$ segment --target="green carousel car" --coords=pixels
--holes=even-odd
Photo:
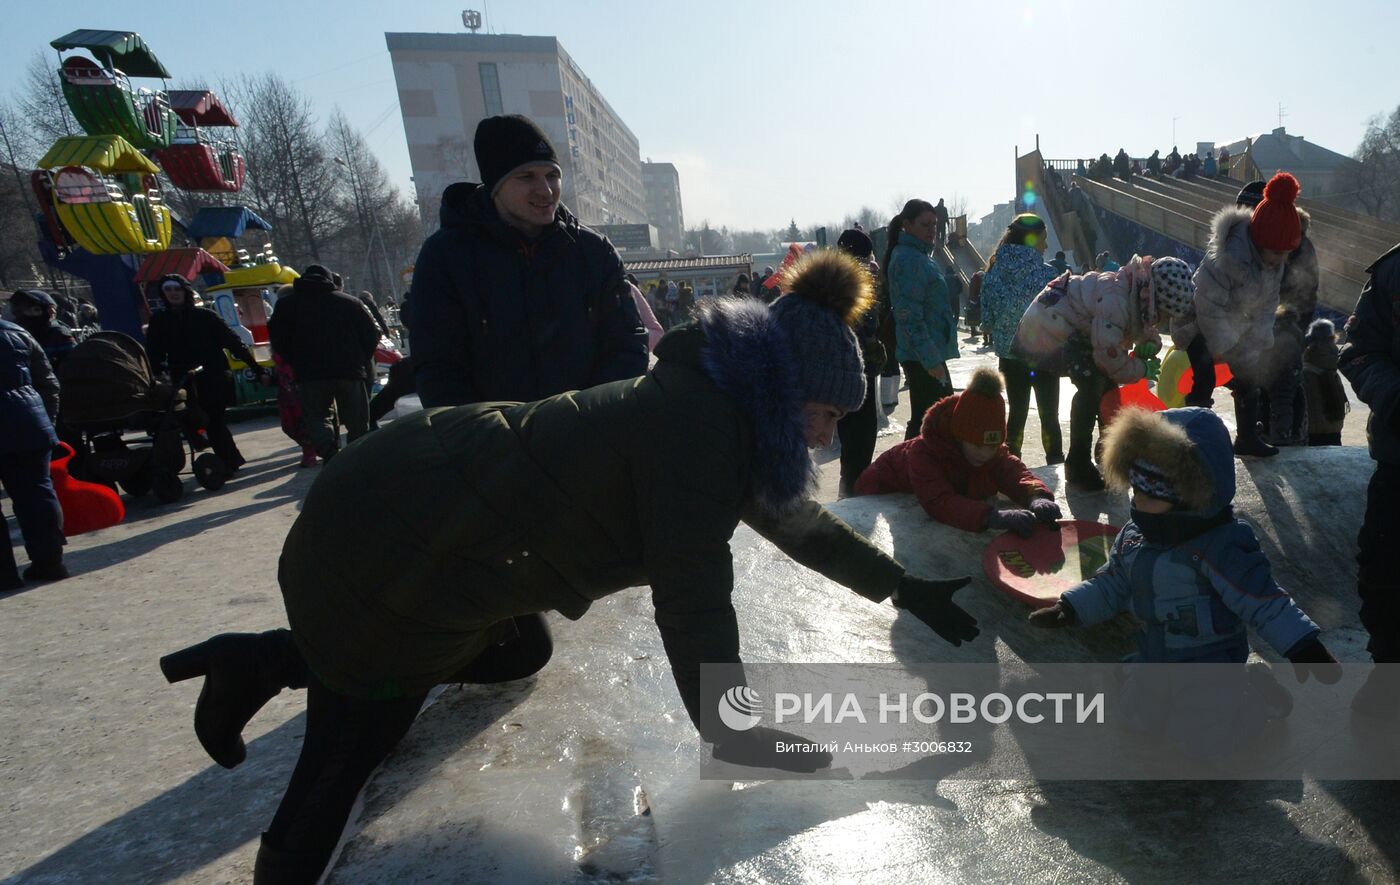
[[[179,122],[165,92],[131,86],[130,77],[169,78],[170,74],[137,34],[130,32],[82,29],[50,42],[62,59],[59,77],[67,104],[85,132],[92,136],[117,135],[140,150],[159,150],[170,146]],[[83,49],[93,58],[73,54],[63,59],[62,52]]]

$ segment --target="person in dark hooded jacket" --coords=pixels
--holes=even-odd
[[[16,290],[9,300],[15,323],[24,328],[42,347],[51,366],[55,368],[76,345],[77,340],[71,328],[58,319],[57,303],[50,294],[41,290]]]
[[[225,350],[250,367],[254,367],[265,382],[269,377],[247,346],[216,312],[194,307],[195,291],[188,280],[178,274],[168,274],[159,281],[159,293],[166,307],[153,315],[146,331],[146,349],[154,371],[167,371],[176,384],[185,373],[199,367],[203,369],[196,377],[193,386],[213,450],[231,471],[239,469],[245,461],[224,418],[224,412],[235,402],[234,383]]]
[[[293,283],[293,292],[279,301],[268,325],[271,347],[292,366],[310,440],[318,455],[327,461],[339,451],[338,421],[346,426],[348,442],[352,443],[370,430],[369,401],[366,383],[371,371],[381,332],[366,307],[355,297],[338,290],[334,275],[321,265],[312,265]]]
[[[444,682],[491,682],[523,677],[543,667],[552,650],[532,614],[551,610],[578,620],[594,601],[628,587],[650,584],[658,627],[684,707],[719,760],[808,771],[831,764],[829,753],[775,753],[774,739],[801,740],[764,727],[738,733],[702,720],[701,710],[715,710],[720,694],[701,697],[701,663],[740,664],[730,539],[739,521],[746,522],[794,559],[875,602],[891,599],[955,645],[976,638],[976,622],[950,598],[969,578],[936,581],[917,578],[809,497],[815,481],[809,449],[829,444],[840,416],[861,406],[867,387],[852,324],[871,302],[872,278],[853,258],[823,249],[800,260],[786,273],[785,294],[769,307],[751,298],[706,299],[697,320],[665,335],[650,374],[524,404],[498,402],[424,411],[396,421],[348,450],[317,477],[283,549],[278,574],[292,629],[258,634],[226,634],[161,659],[170,680],[207,676],[195,713],[195,733],[219,763],[232,767],[245,757],[240,731],[263,704],[284,687],[309,686],[307,732],[292,781],[259,850],[253,881],[314,882],[331,854],[362,784],[408,729],[432,686]]]
[[[441,228],[426,240],[416,261],[412,289],[414,311],[410,325],[420,398],[425,408],[491,401],[527,401],[644,374],[648,363],[647,336],[625,280],[622,261],[608,240],[583,225],[561,204],[561,170],[549,138],[530,120],[519,115],[482,119],[475,134],[474,147],[482,184],[459,182],[448,187],[442,198]]]
[[[57,439],[53,425],[59,410],[59,384],[39,342],[20,325],[0,319],[0,482],[11,501],[31,563],[24,576],[28,580],[58,580],[69,576],[61,558],[64,539],[62,513],[51,481],[50,456]],[[14,590],[22,586],[8,536],[0,542],[0,591]],[[0,513],[0,527],[5,519]]]

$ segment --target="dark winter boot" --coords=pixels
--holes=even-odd
[[[1081,458],[1071,457],[1065,461],[1065,477],[1067,483],[1085,491],[1101,491],[1107,486],[1100,472],[1087,457]]]
[[[60,557],[50,561],[31,564],[24,572],[24,580],[29,581],[54,581],[66,579],[70,576]]]
[[[212,758],[223,767],[234,768],[246,758],[246,746],[240,734],[254,715],[283,688],[305,688],[309,672],[289,630],[282,629],[256,634],[223,634],[161,658],[160,667],[168,682],[173,683],[200,676],[206,678],[195,708],[194,725],[197,738]]]
[[[1234,445],[1234,454],[1243,456],[1270,457],[1278,454],[1278,449],[1265,441],[1261,436],[1257,425],[1258,411],[1258,390],[1250,386],[1240,384],[1233,391],[1237,429]]]
[[[254,885],[313,885],[319,880],[328,859],[322,851],[290,851],[275,847],[264,833],[256,856],[253,881]]]

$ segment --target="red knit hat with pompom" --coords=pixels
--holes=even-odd
[[[1279,172],[1265,184],[1263,200],[1253,209],[1249,233],[1254,244],[1257,248],[1289,253],[1297,248],[1301,242],[1302,230],[1295,203],[1300,191],[1299,181],[1288,172]]]
[[[1002,395],[1003,384],[1000,374],[986,367],[979,367],[973,374],[966,389],[955,397],[951,423],[952,436],[956,439],[976,446],[999,445],[1005,442],[1006,430],[1006,407]]]

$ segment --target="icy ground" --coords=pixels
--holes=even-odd
[[[1394,882],[1400,861],[1400,798],[1393,783],[1250,782],[1189,784],[939,780],[714,782],[698,779],[704,751],[680,705],[653,624],[648,595],[639,588],[607,599],[577,624],[556,618],[556,659],[534,679],[507,687],[447,687],[372,782],[329,882],[1138,882]],[[276,554],[314,471],[304,471],[272,418],[236,428],[251,464],[218,495],[193,488],[173,508],[137,502],[123,525],[72,540],[68,556],[75,578],[0,599],[0,878],[7,882],[248,882],[257,842],[291,773],[305,720],[302,693],[285,691],[251,723],[248,762],[227,772],[202,755],[189,726],[197,684],[165,685],[156,666],[158,655],[221,630],[261,630],[284,624],[275,578]],[[734,538],[736,593],[745,658],[757,662],[1071,661],[1115,659],[1129,648],[1122,624],[1062,633],[1034,632],[1023,620],[1026,609],[979,579],[959,594],[984,629],[973,644],[954,650],[906,615],[870,603],[792,564],[742,526]],[[1237,464],[1240,510],[1256,527],[1281,581],[1326,631],[1327,643],[1345,660],[1364,659],[1354,600],[1354,540],[1371,466],[1362,448],[1288,451],[1276,459]],[[831,507],[920,575],[976,574],[982,539],[932,524],[909,498],[840,501]],[[1041,469],[1070,515],[1121,521],[1124,503],[1111,494],[1067,495],[1054,469]],[[833,464],[822,480],[826,501],[836,497]]]

